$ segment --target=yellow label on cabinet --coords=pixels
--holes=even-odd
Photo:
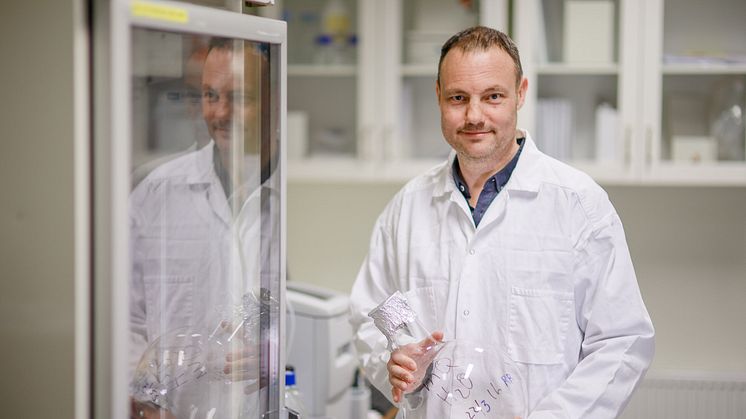
[[[134,1],[131,7],[132,16],[137,17],[145,17],[158,20],[180,23],[188,23],[188,12],[184,9],[177,7],[141,1]]]

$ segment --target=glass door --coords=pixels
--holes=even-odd
[[[524,2],[515,2],[517,40],[529,82],[529,93],[522,115],[522,124],[529,129],[540,150],[551,156],[583,169],[598,180],[617,181],[630,178],[634,175],[633,160],[633,138],[637,137],[637,105],[640,80],[636,63],[640,62],[636,46],[639,41],[640,31],[636,26],[637,4],[634,0],[531,0]]]
[[[351,159],[359,156],[357,112],[358,46],[358,0],[282,0],[282,17],[288,24],[288,136],[288,157],[294,165],[305,159]]]
[[[182,418],[251,418],[280,417],[284,373],[283,346],[281,335],[284,306],[284,193],[283,135],[285,100],[285,22],[176,2],[115,1],[115,11],[126,11],[127,20],[120,33],[114,20],[112,72],[112,148],[119,151],[109,176],[116,192],[112,193],[111,241],[112,307],[100,307],[101,312],[112,311],[112,355],[112,408],[109,417]],[[126,203],[124,212],[116,202]]]
[[[743,41],[746,37],[746,30],[740,17],[746,16],[746,3],[738,0],[721,0],[704,4],[693,0],[661,0],[648,16],[654,16],[649,30],[659,38],[649,58],[658,65],[651,66],[651,87],[658,83],[655,112],[646,113],[651,119],[646,122],[650,132],[647,155],[655,179],[721,184],[737,183],[742,184],[746,178],[746,48]]]
[[[387,47],[385,57],[387,64],[384,73],[382,115],[382,158],[392,177],[407,179],[446,159],[451,149],[443,137],[440,121],[440,112],[436,95],[436,85],[441,48],[450,37],[463,30],[476,25],[484,25],[507,32],[507,15],[508,9],[506,1],[464,1],[442,0],[435,1],[413,0],[395,0],[389,5],[391,18],[385,20],[382,25]]]

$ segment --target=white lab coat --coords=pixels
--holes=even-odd
[[[369,380],[389,398],[391,386],[388,382],[386,340],[366,314],[397,289],[403,292],[428,331],[443,330],[447,339],[475,341],[508,356],[521,370],[527,385],[527,401],[531,419],[558,418],[610,419],[618,416],[651,363],[654,351],[654,330],[640,294],[621,222],[605,192],[583,173],[541,153],[527,133],[526,143],[512,176],[476,228],[465,199],[456,188],[451,171],[454,155],[446,162],[409,182],[391,201],[375,224],[369,251],[351,292],[351,321],[356,332],[355,345]]]
[[[245,183],[250,189],[242,195],[248,198],[233,211],[213,168],[214,142],[210,143],[201,149],[185,154],[157,168],[136,187],[130,198],[130,247],[132,262],[129,303],[130,313],[130,369],[131,373],[148,346],[156,339],[180,329],[207,335],[224,320],[232,320],[244,294],[250,292],[259,297],[260,276],[274,267],[271,260],[265,259],[263,269],[259,258],[277,258],[265,246],[277,233],[262,228],[261,194],[268,189],[259,186],[258,165],[253,177]],[[254,324],[247,332],[258,342],[260,325]],[[188,403],[196,402],[191,395]]]

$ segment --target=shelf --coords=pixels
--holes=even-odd
[[[667,162],[662,162],[646,170],[641,179],[634,176],[620,164],[615,165],[603,164],[593,161],[570,161],[570,165],[588,174],[599,184],[606,186],[725,186],[746,187],[746,162],[721,162],[717,164],[686,164]],[[318,157],[300,160],[288,160],[288,181],[292,183],[388,184],[394,183],[403,184],[443,162],[437,159],[421,159],[380,162],[363,161],[350,157]]]
[[[746,75],[746,63],[735,64],[719,63],[680,63],[676,64],[663,64],[663,74],[668,75],[707,75],[730,74],[737,74]]]
[[[644,177],[644,183],[650,185],[716,186],[746,186],[746,162],[727,162],[692,164],[675,163],[668,161],[661,162],[646,170]]]
[[[354,65],[299,65],[289,65],[287,71],[287,76],[314,77],[351,77],[357,75],[357,67]]]
[[[545,63],[537,65],[537,74],[540,75],[617,75],[619,72],[619,66],[617,63],[597,64],[579,64],[557,63]]]
[[[364,161],[350,157],[315,157],[301,160],[289,159],[287,163],[288,171],[288,181],[302,183],[404,183],[421,174],[444,161],[442,160],[428,160],[424,159],[383,162]]]

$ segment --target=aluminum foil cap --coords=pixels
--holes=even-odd
[[[417,317],[416,314],[409,305],[407,300],[401,292],[396,291],[382,303],[367,314],[374,320],[374,325],[384,334],[388,341],[389,350],[393,350],[395,345],[395,336],[397,331],[405,327],[410,323],[415,322]]]

